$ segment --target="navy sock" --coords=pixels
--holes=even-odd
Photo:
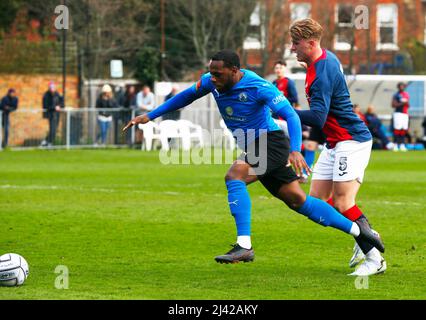
[[[313,221],[324,226],[331,226],[349,234],[353,224],[354,223],[342,215],[327,203],[311,196],[307,196],[305,203],[296,211],[306,216]]]
[[[237,230],[237,236],[250,235],[251,233],[251,203],[248,191],[245,182],[238,180],[231,180],[225,182],[228,190],[228,202],[230,209],[231,213],[235,219]]]

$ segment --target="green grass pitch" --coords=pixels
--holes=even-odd
[[[393,153],[374,151],[357,202],[386,242],[388,270],[384,275],[369,277],[368,289],[356,289],[354,279],[346,275],[351,272],[348,261],[352,253],[353,240],[348,236],[330,228],[323,228],[294,212],[268,194],[259,183],[249,186],[253,206],[252,215],[253,242],[256,255],[254,263],[230,265],[215,264],[214,256],[226,252],[235,240],[235,226],[228,209],[224,178],[228,165],[161,165],[157,152],[143,152],[136,150],[96,150],[40,151],[10,151],[0,153],[0,254],[14,252],[23,255],[30,264],[30,276],[21,288],[0,288],[0,299],[426,299],[426,293],[426,152]],[[55,269],[60,264],[69,268],[69,290],[55,288]]]

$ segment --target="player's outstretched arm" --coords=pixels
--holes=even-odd
[[[148,122],[167,113],[183,108],[190,104],[197,99],[208,93],[200,90],[197,90],[195,85],[179,93],[170,99],[165,102],[157,108],[146,114],[136,117],[129,122],[123,129],[123,132],[135,125],[139,124],[143,124]]]
[[[123,132],[127,130],[133,126],[136,125],[140,124],[144,124],[150,121],[151,120],[148,115],[149,114],[144,114],[139,116],[138,116],[129,121],[125,127],[123,128]]]

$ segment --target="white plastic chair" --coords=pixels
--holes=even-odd
[[[161,140],[161,135],[162,134],[158,133],[159,129],[158,125],[151,121],[145,124],[140,124],[139,123],[138,128],[143,131],[143,136],[144,142],[141,147],[141,150],[143,150],[145,146],[145,151],[146,150],[148,151],[152,150],[153,140]]]
[[[167,151],[170,149],[169,140],[171,138],[176,138],[181,139],[182,143],[182,150],[190,150],[190,136],[187,131],[183,130],[177,121],[171,120],[165,120],[160,122],[159,126],[160,132],[160,138],[162,146],[162,149]]]
[[[232,134],[230,130],[227,127],[223,119],[221,119],[220,122],[220,127],[222,128],[224,137],[228,140],[230,150],[234,150],[236,146],[235,145],[235,139]]]
[[[278,119],[273,119],[273,120],[285,134],[288,138],[289,135],[288,132],[288,128],[287,121]]]
[[[179,126],[179,130],[181,131],[182,135],[186,135],[185,136],[189,134],[190,140],[196,140],[201,148],[202,147],[204,146],[203,134],[201,125],[197,125],[188,120],[183,120],[183,119],[177,121]]]

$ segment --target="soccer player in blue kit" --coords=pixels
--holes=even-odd
[[[233,133],[239,147],[244,151],[232,165],[225,176],[225,181],[228,192],[228,205],[235,220],[237,231],[237,242],[230,251],[214,258],[218,263],[236,263],[241,261],[248,262],[254,260],[254,253],[251,242],[251,202],[246,185],[259,180],[272,195],[281,200],[290,208],[319,224],[336,228],[357,238],[363,239],[384,252],[384,246],[379,237],[373,233],[369,226],[350,221],[325,202],[305,194],[298,183],[298,179],[303,169],[310,171],[300,152],[301,148],[301,124],[299,118],[288,101],[276,87],[249,70],[241,69],[239,56],[231,50],[223,50],[212,56],[208,72],[196,84],[167,101],[154,110],[131,120],[123,129],[123,132],[134,125],[146,123],[166,113],[185,107],[197,99],[210,93],[214,96],[221,114],[227,126]],[[272,119],[270,109],[287,121],[290,138],[290,144],[284,134]]]

